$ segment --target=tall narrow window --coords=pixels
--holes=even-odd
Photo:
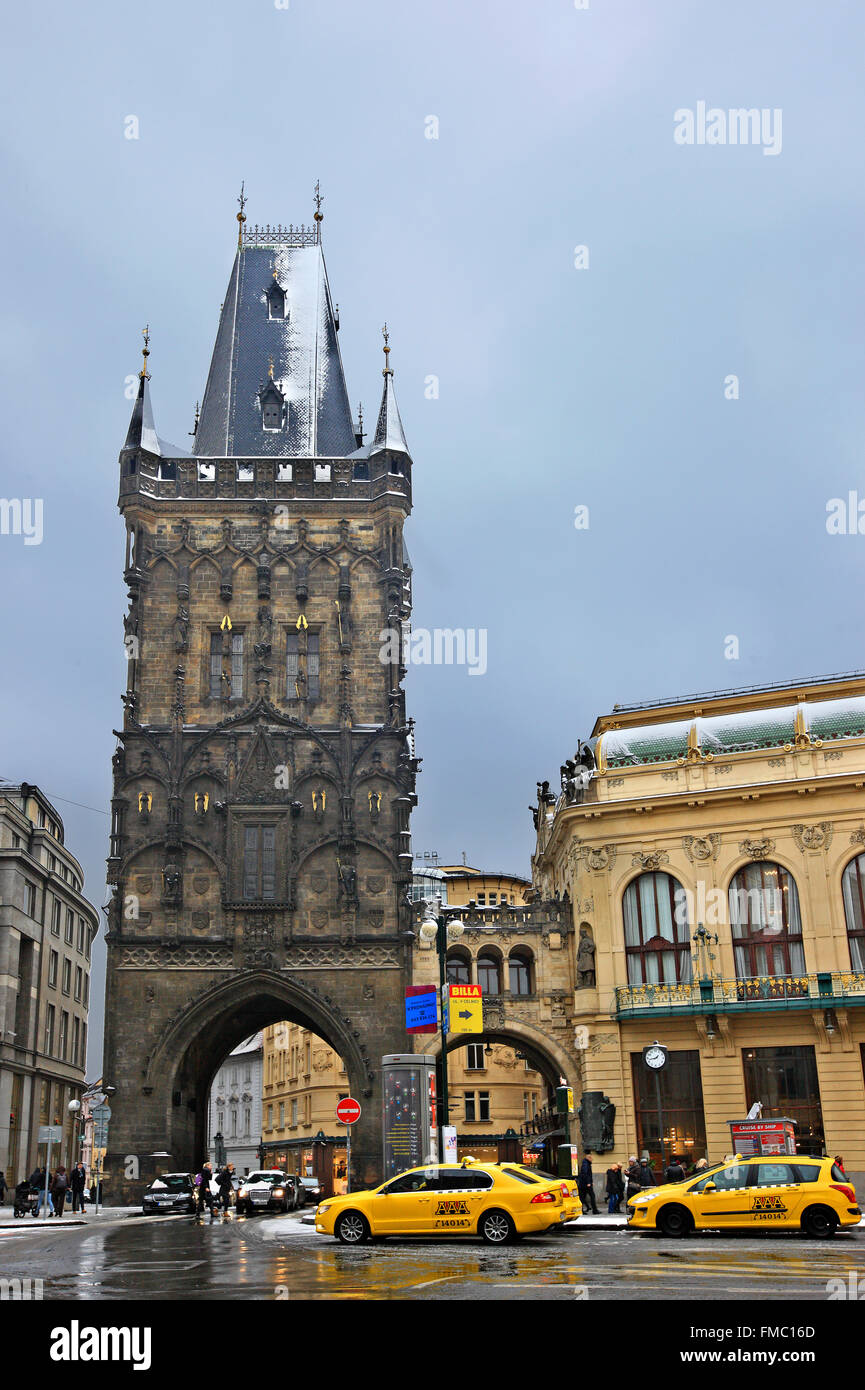
[[[677,896],[681,891],[681,885],[670,875],[659,872],[649,872],[641,875],[628,884],[622,903],[628,979],[630,985],[691,982],[690,936],[685,901]]]
[[[243,633],[233,633],[231,641],[231,699],[241,699],[243,695]]]
[[[851,968],[858,972],[865,970],[865,855],[859,855],[846,866],[842,879],[842,891],[851,963]]]
[[[798,895],[795,881],[783,866],[769,861],[758,861],[739,870],[730,882],[729,898],[736,973],[739,980],[802,975],[806,971]],[[805,984],[796,988],[805,990]]]
[[[247,825],[244,830],[243,879],[243,897],[245,901],[274,900],[276,896],[276,827],[272,825],[256,826]]]
[[[299,669],[299,634],[289,632],[287,636],[286,643],[286,699],[291,700],[298,698],[297,680]]]
[[[309,700],[318,700],[320,696],[320,637],[318,633],[309,632],[307,638],[307,662],[308,696]]]
[[[210,698],[215,699],[221,698],[222,694],[223,654],[223,644],[222,633],[211,633],[210,646]]]

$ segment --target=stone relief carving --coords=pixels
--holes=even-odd
[[[648,872],[655,872],[663,865],[669,863],[669,854],[665,851],[660,851],[645,853],[637,851],[632,855],[632,867],[639,867]]]
[[[763,859],[774,853],[775,847],[775,841],[768,838],[758,840],[745,839],[739,843],[739,852],[755,860]]]
[[[807,826],[799,824],[792,826],[792,834],[799,849],[803,852],[807,850],[817,851],[821,849],[828,849],[834,833],[834,825],[830,822],[822,822],[817,825]]]
[[[700,862],[717,858],[721,841],[721,834],[713,833],[705,837],[684,836],[682,840],[682,845],[686,855],[691,862]]]

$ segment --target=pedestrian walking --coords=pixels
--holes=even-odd
[[[653,1170],[650,1165],[648,1158],[640,1159],[639,1170],[640,1168],[640,1182],[641,1188],[651,1188],[658,1185],[657,1180]]]
[[[72,1213],[78,1212],[79,1208],[83,1213],[85,1199],[84,1195],[86,1187],[86,1170],[80,1159],[70,1175],[70,1189],[72,1197]]]
[[[624,1197],[625,1189],[621,1165],[613,1163],[606,1173],[606,1194],[608,1201],[608,1214],[616,1214]]]
[[[214,1216],[214,1199],[210,1184],[213,1179],[213,1170],[209,1161],[205,1161],[195,1179],[195,1183],[197,1191],[197,1215],[201,1216],[204,1205],[207,1205],[212,1220]]]
[[[676,1183],[684,1181],[686,1177],[684,1165],[681,1158],[672,1155],[670,1163],[665,1170],[665,1181],[668,1183]]]
[[[67,1171],[64,1166],[60,1165],[54,1175],[51,1185],[51,1193],[54,1203],[54,1215],[62,1217],[69,1183]]]
[[[642,1187],[640,1166],[636,1156],[631,1156],[628,1162],[628,1166],[625,1177],[626,1179],[626,1201],[640,1192]]]
[[[578,1191],[582,1205],[583,1214],[587,1211],[587,1202],[591,1202],[591,1208],[592,1214],[598,1214],[593,1182],[593,1175],[590,1151],[585,1151],[578,1175]]]
[[[4,1204],[5,1202],[6,1191],[8,1190],[8,1186],[5,1175],[5,1170],[0,1170],[0,1205]]]
[[[31,1188],[38,1192],[38,1200],[35,1213],[38,1216],[42,1208],[46,1203],[46,1169],[38,1167],[29,1179]],[[47,1194],[47,1202],[50,1217],[54,1215],[54,1204],[49,1183]]]
[[[228,1212],[230,1208],[233,1185],[232,1181],[234,1165],[226,1164],[217,1174],[216,1180],[219,1190],[219,1196],[217,1204],[221,1201],[224,1211]]]

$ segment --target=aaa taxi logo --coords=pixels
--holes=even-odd
[[[786,1211],[786,1207],[780,1195],[759,1195],[754,1198],[752,1205],[752,1211]]]
[[[465,1201],[453,1200],[439,1202],[436,1207],[436,1215],[464,1215],[468,1213],[468,1207]]]

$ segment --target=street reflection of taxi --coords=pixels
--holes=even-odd
[[[859,1225],[861,1215],[854,1188],[844,1173],[829,1158],[787,1157],[737,1157],[684,1181],[646,1190],[628,1200],[628,1221],[632,1229],[655,1229],[668,1236],[684,1236],[696,1229],[794,1229],[816,1238],[831,1237],[838,1228]]]
[[[552,1230],[580,1215],[568,1181],[548,1177],[516,1163],[482,1163],[467,1159],[458,1164],[431,1165],[406,1171],[375,1189],[328,1199],[319,1205],[316,1214],[316,1230],[351,1245],[392,1235],[451,1236],[479,1235],[487,1244],[502,1245],[527,1234]]]

